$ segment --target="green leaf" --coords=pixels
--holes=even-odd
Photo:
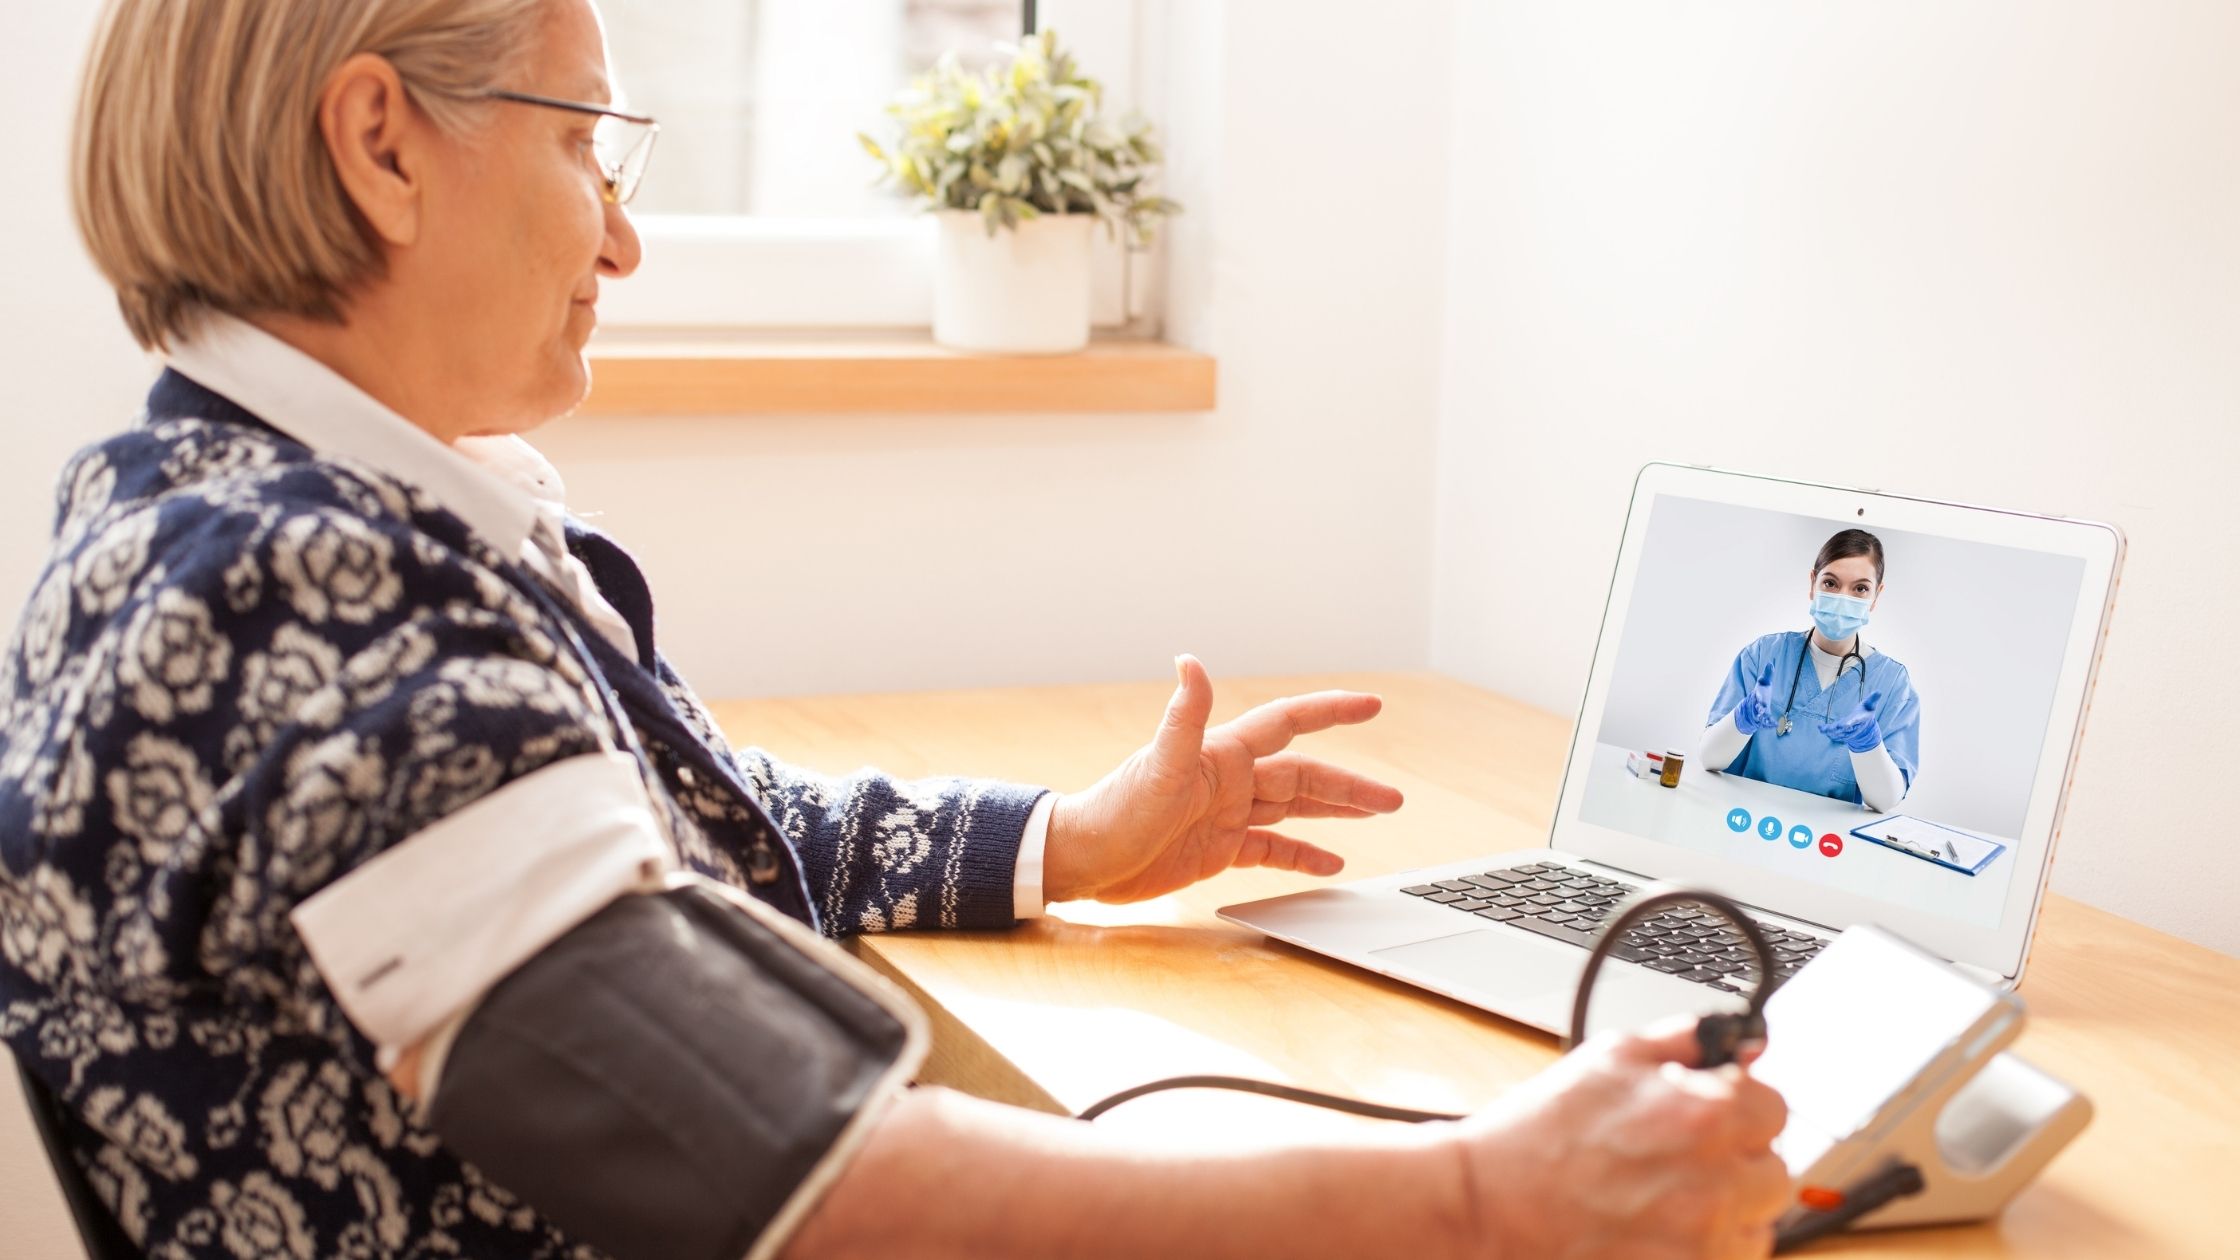
[[[1015,46],[999,46],[1000,60],[981,72],[968,71],[952,52],[912,78],[884,109],[899,129],[897,139],[885,143],[859,131],[858,142],[883,168],[879,181],[932,205],[979,211],[991,232],[1043,213],[1091,212],[1110,225],[1116,216],[1163,213],[1150,198],[1138,199],[1141,181],[1155,170],[1160,155],[1147,122],[1134,112],[1120,118],[1104,117],[1102,85],[1082,71],[1055,31],[1044,30]]]

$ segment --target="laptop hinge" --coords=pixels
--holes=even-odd
[[[1944,959],[1948,965],[1981,984],[2000,990],[2014,989],[2014,981],[2001,973],[1956,960]],[[1826,933],[1831,937],[1841,934],[1839,929],[1791,913],[1779,912],[1752,903],[1742,902],[1743,907],[1754,914],[1790,921]],[[1580,866],[1625,877],[1632,880],[1647,882],[1658,882],[1643,874],[1609,864],[1583,858],[1573,858]]]

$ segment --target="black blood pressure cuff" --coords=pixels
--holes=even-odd
[[[542,950],[486,994],[452,1042],[425,1117],[448,1146],[572,1235],[622,1260],[733,1260],[773,1252],[836,1174],[862,1133],[858,1120],[903,1082],[924,1052],[915,1014],[848,957],[772,914],[755,914],[707,886],[686,885],[658,893],[622,896]]]

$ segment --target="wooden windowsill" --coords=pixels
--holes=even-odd
[[[1211,410],[1215,406],[1216,361],[1208,355],[1161,342],[1116,337],[1095,339],[1085,351],[1069,355],[1019,356],[973,354],[941,348],[924,333],[883,332],[859,334],[775,335],[621,335],[599,338],[589,347],[595,385],[580,415],[856,413],[1186,412]]]

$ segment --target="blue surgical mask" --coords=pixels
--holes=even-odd
[[[1815,597],[1811,606],[1812,617],[1824,636],[1832,642],[1847,639],[1868,624],[1871,601],[1830,592],[1820,592]]]

